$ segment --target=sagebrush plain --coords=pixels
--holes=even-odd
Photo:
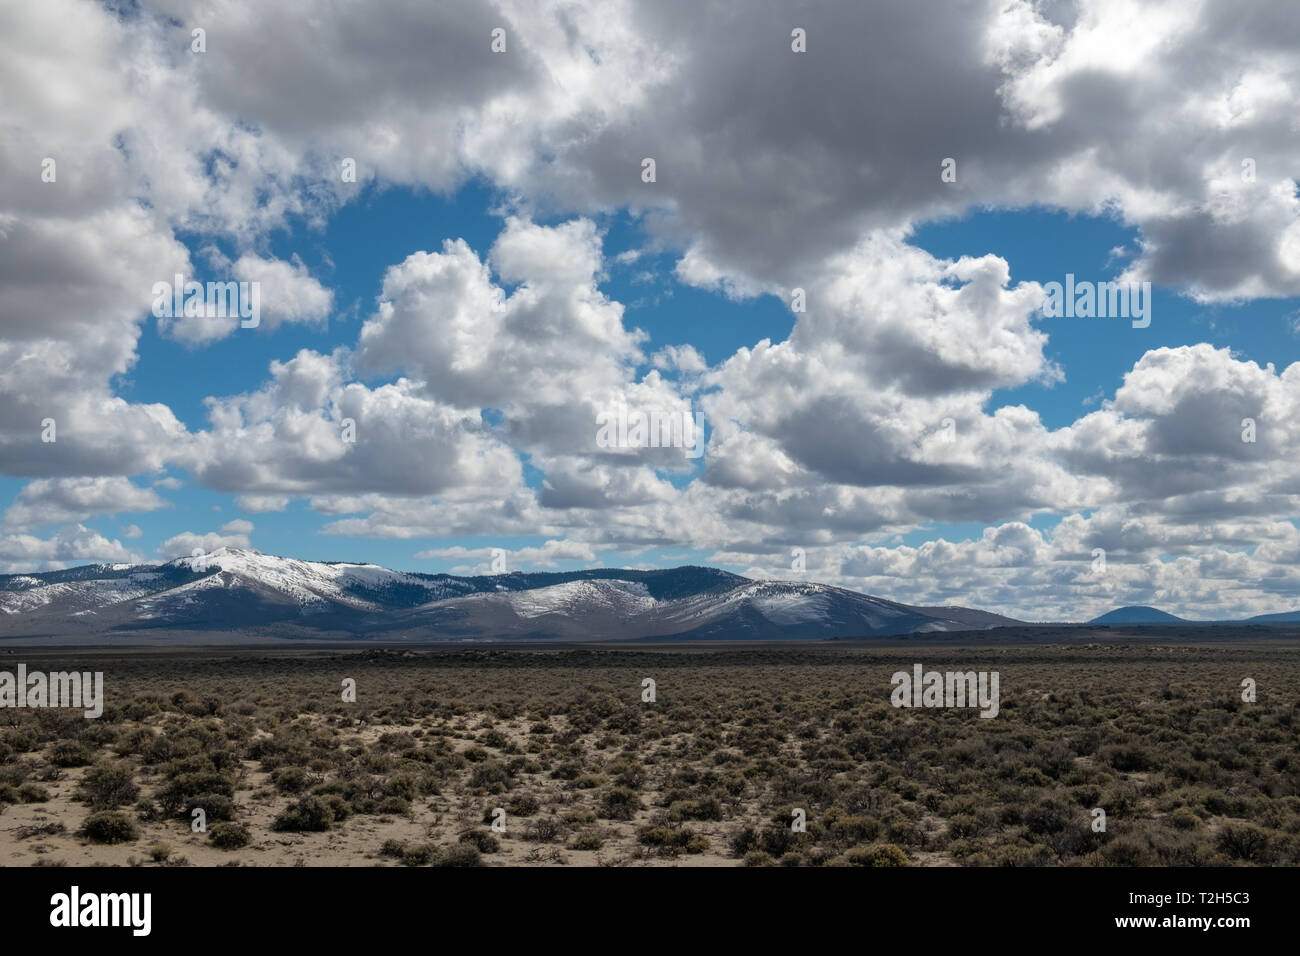
[[[1058,643],[957,645],[828,643],[803,646],[406,648],[353,647],[50,649],[6,648],[0,667],[104,671],[106,705],[99,720],[65,710],[0,710],[0,861],[7,865],[473,866],[477,865],[692,866],[1111,866],[1295,865],[1300,859],[1300,664],[1291,639],[1222,643],[1075,639]],[[917,664],[941,670],[991,670],[1000,673],[1000,709],[994,720],[967,709],[901,709],[890,705],[891,674]],[[1245,678],[1256,681],[1256,701],[1241,699]],[[348,680],[355,681],[356,702],[343,700]],[[646,677],[654,681],[654,701],[644,701]]]

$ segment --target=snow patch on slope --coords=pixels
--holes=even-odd
[[[647,612],[655,607],[657,603],[642,582],[604,579],[600,580],[577,580],[525,591],[509,592],[503,597],[519,617],[533,618],[556,613],[566,613],[576,610],[589,610],[593,607],[622,614],[634,615]]]
[[[352,585],[376,588],[395,583],[424,585],[418,578],[370,564],[322,563],[264,555],[254,550],[221,548],[210,553],[176,560],[169,564],[201,573],[217,571],[229,576],[224,586],[250,581],[289,596],[305,610],[323,609],[333,602],[359,608],[374,608],[374,604],[347,592],[347,588]]]
[[[134,575],[127,578],[120,578],[46,584],[36,582],[38,586],[24,590],[10,591],[0,591],[0,613],[11,614],[30,612],[57,602],[66,602],[67,606],[85,610],[129,601],[150,594],[154,589],[145,581],[138,581]]]
[[[768,620],[780,626],[794,626],[825,621],[830,617],[829,611],[830,597],[825,594],[778,593],[756,596],[753,601],[755,608]]]

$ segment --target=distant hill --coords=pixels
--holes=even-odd
[[[1162,624],[1187,624],[1191,622],[1155,608],[1148,606],[1125,606],[1111,611],[1087,622],[1094,625],[1137,624],[1157,625]]]
[[[1291,611],[1278,613],[1259,615],[1246,619],[1245,623],[1264,624],[1291,624],[1300,623],[1300,611]]]

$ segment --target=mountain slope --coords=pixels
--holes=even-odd
[[[1244,623],[1254,624],[1283,625],[1300,623],[1300,611],[1291,611],[1259,615],[1246,619]]]
[[[881,636],[963,630],[1019,623],[1005,617],[965,608],[918,608],[811,582],[757,581],[712,568],[689,567],[661,570],[598,569],[556,573],[522,573],[469,577],[399,572],[373,565],[303,561],[226,548],[153,566],[99,565],[41,574],[0,576],[0,637],[116,637],[149,631],[264,632],[290,636],[345,635],[393,639],[472,640],[751,640]]]

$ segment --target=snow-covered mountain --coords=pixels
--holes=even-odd
[[[307,561],[264,555],[254,550],[224,549],[148,566],[97,565],[37,574],[0,575],[0,637],[111,638],[170,631],[209,632],[215,641],[221,635],[301,637],[370,637],[389,640],[594,640],[669,639],[742,640],[862,637],[965,630],[1019,622],[970,608],[915,608],[824,584],[750,579],[712,568],[692,567],[649,571],[605,569],[555,573],[518,573],[472,577],[398,572],[374,565]]]

